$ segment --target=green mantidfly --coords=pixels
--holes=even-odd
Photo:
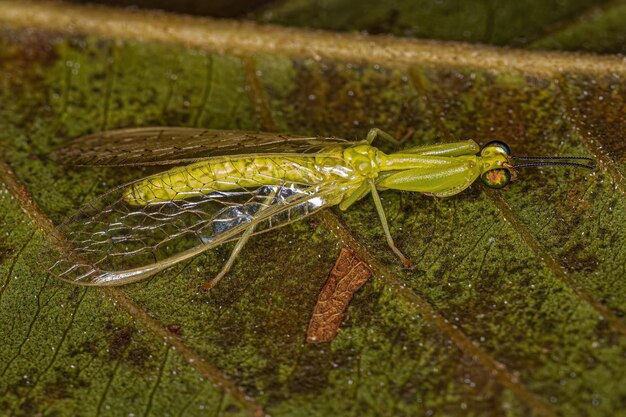
[[[119,285],[137,281],[226,242],[236,241],[233,252],[218,275],[204,286],[212,287],[226,274],[249,237],[293,222],[326,207],[337,205],[344,211],[368,194],[372,196],[388,245],[406,266],[411,263],[394,244],[378,192],[387,189],[418,192],[437,197],[448,197],[463,191],[479,177],[490,188],[503,188],[514,178],[516,168],[553,165],[593,169],[593,160],[586,157],[513,157],[507,145],[496,140],[480,148],[474,140],[414,147],[388,155],[371,145],[376,136],[397,143],[392,136],[378,129],[372,129],[364,140],[357,142],[336,138],[307,137],[269,133],[165,127],[123,129],[99,133],[77,139],[56,153],[58,161],[79,165],[122,166],[170,166],[167,171],[155,174],[111,190],[82,207],[58,227],[55,236],[62,241],[63,255],[50,270],[59,278],[83,285]]]

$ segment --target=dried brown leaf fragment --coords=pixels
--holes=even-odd
[[[306,343],[320,343],[332,341],[337,334],[343,318],[343,314],[354,294],[372,276],[372,270],[356,256],[354,252],[343,246],[324,286],[320,292],[312,313],[307,332]]]

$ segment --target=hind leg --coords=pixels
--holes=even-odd
[[[220,271],[216,276],[209,281],[204,283],[201,287],[202,289],[207,290],[212,288],[217,285],[220,281],[231,269],[236,259],[254,231],[255,227],[251,226],[246,230],[242,236],[238,241],[231,254],[229,258]]]

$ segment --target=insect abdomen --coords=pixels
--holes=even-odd
[[[130,204],[137,205],[146,205],[152,203],[160,203],[173,200],[181,200],[221,191],[228,191],[247,188],[256,188],[263,185],[275,185],[285,181],[308,184],[313,184],[323,180],[323,175],[317,170],[314,157],[246,157],[236,158],[215,158],[185,166],[171,169],[163,173],[148,177],[128,187],[124,195],[125,200]]]

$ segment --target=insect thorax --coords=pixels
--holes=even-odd
[[[363,177],[373,179],[377,177],[380,171],[379,164],[380,166],[380,151],[375,147],[368,145],[357,145],[344,150],[344,159],[347,165],[354,170],[355,173]]]

